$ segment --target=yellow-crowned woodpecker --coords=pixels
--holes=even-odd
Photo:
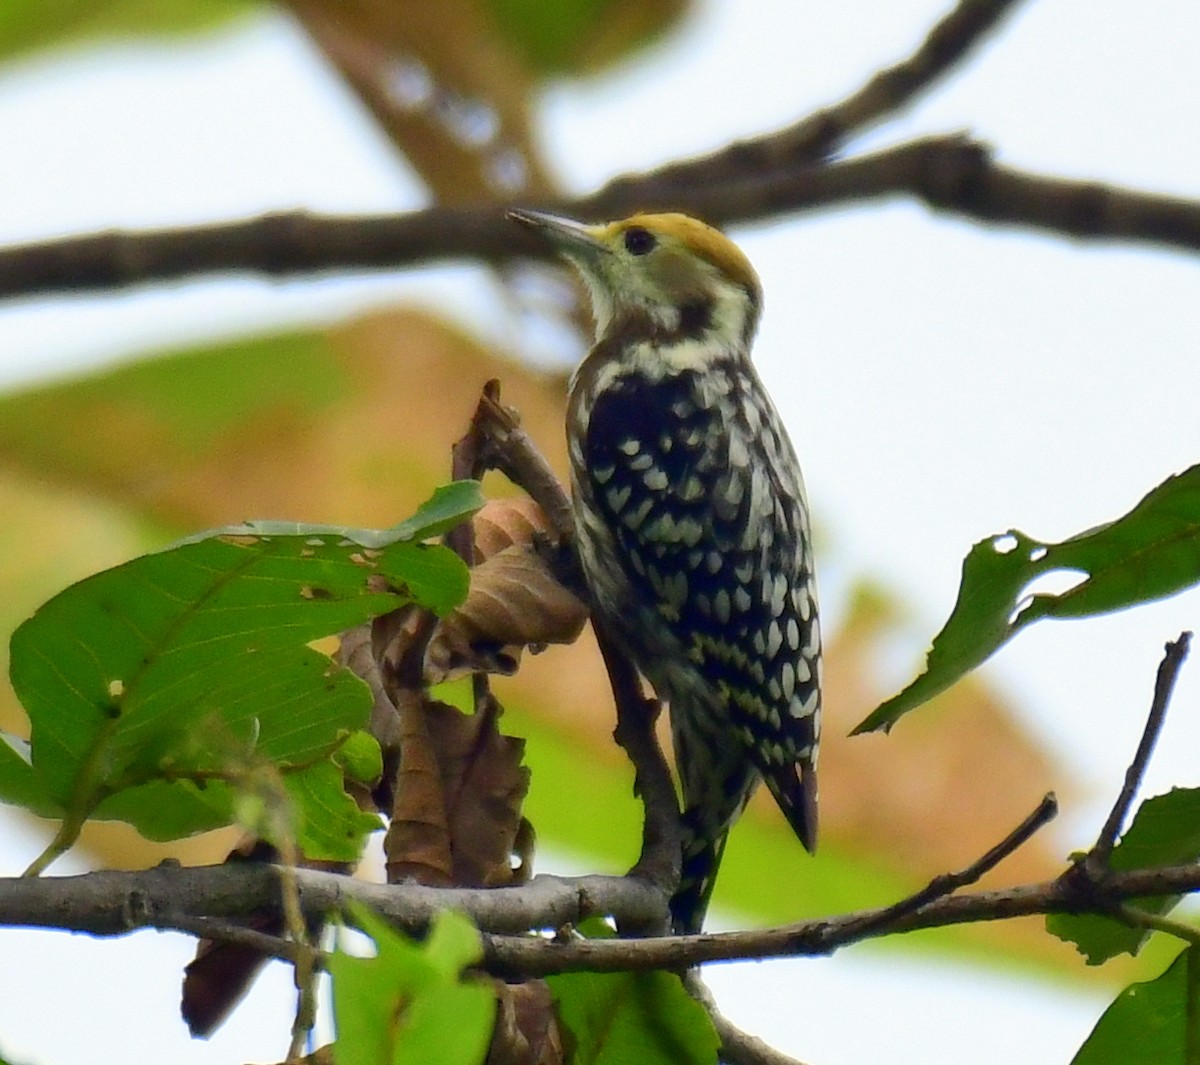
[[[510,217],[538,231],[580,272],[591,294],[597,341],[570,380],[567,429],[579,555],[594,608],[668,707],[684,803],[682,881],[671,907],[677,932],[700,930],[729,829],[762,779],[804,846],[812,852],[817,839],[817,763],[821,693],[820,637],[809,517],[801,472],[789,436],[749,359],[761,303],[760,280],[743,252],[716,229],[682,214],[639,214],[618,222],[590,225],[530,211],[512,211]]]

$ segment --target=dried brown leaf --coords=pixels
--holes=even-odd
[[[394,804],[385,841],[387,881],[393,883],[410,880],[433,886],[448,886],[454,883],[451,860],[451,838],[437,747],[427,726],[433,708],[444,705],[430,700],[425,693],[402,689],[394,693],[401,724],[399,768],[396,776]]]
[[[512,859],[518,848],[518,837],[522,828],[521,806],[529,785],[530,771],[522,765],[525,740],[500,734],[497,726],[501,708],[489,696],[483,709],[470,716],[444,703],[430,703],[427,708],[427,727],[441,766],[447,818],[450,832],[454,883],[466,886],[501,886],[514,882]]]
[[[199,939],[195,958],[185,967],[181,999],[181,1014],[192,1036],[207,1038],[223,1023],[247,992],[261,969],[271,959],[254,948],[235,943]],[[226,863],[260,862],[267,863],[278,861],[279,855],[273,846],[252,836],[244,836],[225,859]],[[244,921],[245,926],[268,935],[283,935],[284,923],[280,914],[261,914]],[[306,860],[301,862],[302,867],[346,874],[352,873],[353,866],[343,863]]]
[[[533,500],[525,495],[512,498],[489,500],[476,514],[472,522],[477,555],[480,560],[486,560],[512,545],[533,545],[539,535],[553,541],[555,533],[545,514]]]
[[[550,991],[544,981],[536,980],[518,984],[507,984],[497,981],[497,1015],[491,1045],[484,1065],[562,1065],[565,1059],[561,1032],[559,1028]]]
[[[524,647],[539,649],[550,643],[574,643],[589,617],[586,605],[556,579],[544,557],[530,547],[514,544],[489,557],[472,571],[470,592],[465,602],[441,622],[429,646],[426,658],[426,675],[431,683],[478,671],[508,674],[515,672]]]

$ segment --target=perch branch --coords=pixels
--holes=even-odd
[[[403,929],[421,934],[439,910],[459,909],[484,929],[485,965],[493,971],[534,976],[570,971],[682,970],[705,962],[827,954],[857,941],[938,927],[1053,913],[1111,913],[1091,892],[1081,892],[1069,878],[998,890],[945,896],[882,924],[885,907],[765,929],[723,933],[629,939],[556,941],[529,937],[526,930],[576,924],[590,916],[608,914],[633,927],[658,921],[666,902],[661,891],[633,877],[589,876],[575,879],[540,876],[519,887],[464,889],[369,883],[336,874],[300,868],[295,871],[305,915],[316,920],[341,909],[352,899],[371,906]],[[0,927],[36,927],[111,936],[148,928],[198,933],[197,919],[203,917],[202,934],[218,939],[224,922],[262,912],[279,912],[279,881],[276,866],[249,864],[190,868],[167,865],[135,872],[104,871],[68,877],[0,878]],[[1116,901],[1200,892],[1200,863],[1108,873],[1103,898]],[[271,936],[245,938],[257,950],[269,945]],[[291,946],[264,952],[290,956]]]
[[[593,618],[593,626],[609,677],[617,707],[617,722],[613,738],[626,752],[635,769],[635,790],[641,797],[645,811],[642,846],[639,858],[629,875],[647,880],[669,894],[680,884],[682,841],[678,802],[671,775],[654,730],[661,704],[644,696],[637,672],[606,627]]]
[[[519,414],[501,402],[499,381],[493,380],[486,383],[472,421],[471,436],[481,467],[476,475],[480,477],[485,469],[495,469],[502,473],[515,485],[525,491],[542,510],[559,539],[568,542],[573,539],[574,525],[569,498],[551,467],[521,424]]]

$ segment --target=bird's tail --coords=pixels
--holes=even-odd
[[[680,884],[670,903],[673,930],[677,934],[691,934],[701,932],[728,835],[727,830],[715,836],[710,832],[703,831],[688,814],[695,811],[690,811],[683,816],[683,847]]]

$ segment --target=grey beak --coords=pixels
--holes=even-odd
[[[606,254],[610,249],[595,236],[592,227],[571,219],[526,209],[512,209],[507,212],[508,218],[540,233],[563,254],[594,259],[598,254]]]

